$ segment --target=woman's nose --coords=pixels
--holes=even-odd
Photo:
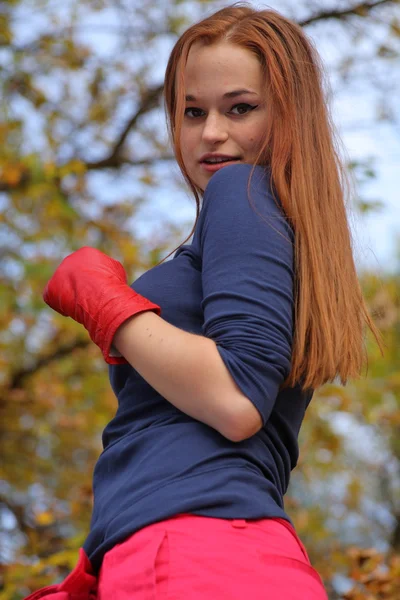
[[[223,117],[213,115],[209,115],[206,120],[205,123],[202,136],[204,141],[210,143],[214,143],[218,141],[224,141],[228,138],[228,134],[227,125]]]

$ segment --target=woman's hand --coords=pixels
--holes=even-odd
[[[120,262],[113,259],[95,248],[83,247],[65,258],[61,263],[47,284],[43,294],[44,301],[52,308],[63,316],[71,317],[86,328],[91,338],[101,349],[106,362],[114,364],[127,362],[124,358],[110,357],[110,350],[113,338],[118,327],[127,319],[137,313],[153,309],[159,316],[161,312],[160,307],[137,293],[128,286],[125,270]]]

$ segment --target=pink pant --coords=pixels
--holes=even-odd
[[[97,599],[103,600],[327,600],[327,595],[319,575],[311,565],[305,548],[290,524],[282,519],[236,520],[221,519],[185,514],[181,514],[167,520],[147,526],[113,548],[105,555],[98,579]]]

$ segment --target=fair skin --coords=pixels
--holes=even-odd
[[[172,325],[156,314],[148,311],[136,315],[126,321],[117,331],[113,341],[114,346],[146,381],[166,399],[183,412],[219,431],[227,439],[238,442],[254,435],[262,426],[261,416],[253,404],[240,390],[223,361],[214,341],[204,336],[192,334]],[[217,152],[240,158],[240,162],[251,163],[255,161],[258,146],[261,142],[266,120],[266,110],[262,97],[262,85],[261,68],[256,58],[248,51],[225,43],[206,48],[192,46],[186,69],[185,93],[194,96],[196,101],[187,102],[181,140],[186,169],[197,186],[203,191],[213,173],[207,172],[198,161],[206,152]],[[251,93],[242,93],[234,98],[224,98],[224,93],[247,88]]]
[[[218,153],[241,158],[239,162],[252,164],[256,161],[257,153],[264,139],[267,120],[267,109],[263,92],[263,77],[260,63],[257,58],[251,51],[226,42],[220,42],[209,46],[196,43],[191,47],[185,69],[185,96],[195,97],[195,100],[187,100],[180,139],[185,166],[192,181],[203,191],[213,173],[206,171],[199,161],[205,152]],[[252,93],[242,93],[234,97],[223,97],[226,93],[245,89]]]

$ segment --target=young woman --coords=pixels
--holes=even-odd
[[[192,243],[180,246],[171,261],[159,263],[128,286],[123,265],[93,248],[83,248],[64,259],[47,285],[43,298],[53,309],[83,324],[110,366],[110,381],[118,400],[118,411],[103,433],[104,449],[94,471],[94,509],[89,533],[76,568],[63,583],[40,590],[28,598],[92,598],[124,600],[159,599],[260,599],[322,600],[328,597],[284,508],[283,498],[298,457],[298,433],[313,391],[326,382],[359,376],[363,365],[364,326],[370,327],[382,351],[380,335],[369,315],[356,274],[345,207],[345,176],[337,154],[322,87],[318,56],[301,28],[273,10],[256,10],[242,3],[219,11],[187,30],[178,40],[170,55],[165,78],[165,98],[171,142],[180,168],[196,199],[197,215]]]

